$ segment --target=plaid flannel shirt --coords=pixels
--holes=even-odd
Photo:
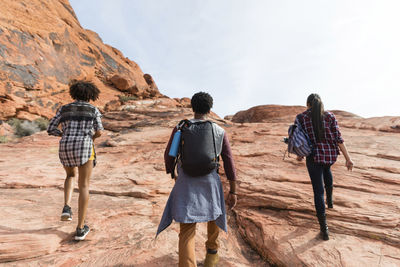
[[[310,109],[296,116],[303,128],[307,133],[312,143],[313,147],[313,153],[312,155],[315,163],[326,164],[331,164],[335,163],[339,154],[340,154],[338,146],[339,143],[343,143],[344,141],[341,135],[337,121],[333,113],[329,112],[325,112],[323,121],[324,127],[324,133],[323,140],[317,142],[313,129],[312,122],[311,113]]]
[[[61,163],[65,166],[71,167],[80,166],[86,163],[89,159],[92,153],[93,141],[92,137],[96,131],[104,129],[101,120],[101,114],[97,108],[85,101],[77,101],[63,106],[57,111],[56,116],[51,119],[47,131],[49,135],[60,136],[62,137],[59,144],[59,156]],[[59,124],[61,124],[62,132],[58,128]],[[95,156],[94,165],[96,164],[96,158]]]

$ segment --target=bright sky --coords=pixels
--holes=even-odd
[[[171,97],[190,97],[199,90],[209,92],[214,98],[214,111],[222,117],[253,106],[265,104],[304,105],[309,93],[319,93],[327,109],[342,109],[365,117],[391,115],[400,116],[400,1],[395,0],[247,0],[86,0],[69,0],[83,27],[97,32],[105,42],[121,50],[125,56],[137,62],[144,72],[152,75],[161,92]]]

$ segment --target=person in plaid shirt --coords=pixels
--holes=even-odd
[[[74,81],[70,87],[70,95],[75,101],[61,107],[50,121],[47,131],[49,135],[62,137],[59,143],[59,158],[66,172],[66,177],[64,185],[64,198],[65,202],[61,217],[62,221],[72,221],[72,214],[70,205],[73,189],[74,189],[73,182],[76,167],[78,168],[79,178],[78,176],[79,197],[78,224],[76,230],[75,240],[84,240],[91,228],[84,224],[85,220],[89,197],[89,182],[92,170],[96,163],[96,156],[93,141],[100,136],[103,129],[101,118],[101,114],[97,108],[89,103],[90,100],[94,101],[98,99],[100,91],[93,83],[82,81]],[[61,123],[61,130],[58,128]]]
[[[296,119],[305,130],[312,144],[313,152],[306,159],[306,164],[313,187],[314,197],[314,201],[320,226],[321,234],[324,240],[329,240],[329,233],[326,221],[324,194],[324,185],[326,191],[328,208],[333,208],[332,194],[333,188],[333,179],[330,167],[335,163],[339,154],[339,149],[341,150],[346,160],[346,167],[350,172],[353,167],[353,163],[350,157],[341,135],[337,121],[333,113],[324,110],[324,107],[319,94],[311,94],[307,99],[307,111],[297,115]],[[296,158],[301,162],[302,157]]]

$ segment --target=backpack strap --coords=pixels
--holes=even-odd
[[[183,130],[181,129],[185,126],[190,126],[192,123],[190,120],[186,119],[182,120],[181,120],[176,127],[177,127],[178,130]]]
[[[212,122],[211,121],[207,121],[211,124],[212,135],[213,139],[213,143],[215,156],[215,160],[217,160],[217,154],[215,141],[214,126]]]

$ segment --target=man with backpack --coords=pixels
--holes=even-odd
[[[179,267],[190,267],[197,266],[195,254],[195,240],[196,222],[207,222],[207,229],[208,239],[205,244],[207,251],[204,267],[216,266],[219,260],[218,251],[218,240],[219,228],[227,232],[226,214],[223,187],[218,173],[220,156],[224,164],[224,169],[230,185],[230,189],[227,200],[229,209],[233,209],[237,202],[236,183],[236,172],[228,138],[224,130],[216,124],[206,119],[213,105],[213,99],[208,93],[200,92],[194,95],[191,100],[192,109],[194,113],[194,119],[181,121],[173,131],[164,155],[166,170],[176,181],[168,200],[159,226],[157,231],[157,235],[169,226],[173,220],[180,223],[179,244]],[[178,154],[171,152],[176,144],[178,144]],[[177,169],[178,175],[175,179],[175,165]],[[179,139],[173,141],[174,137]]]

